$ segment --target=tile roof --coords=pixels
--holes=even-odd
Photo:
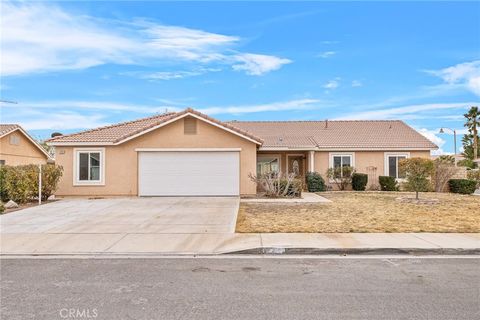
[[[357,121],[244,121],[234,121],[229,123],[265,140],[261,148],[272,148],[276,147],[297,148],[305,147],[325,149],[398,149],[404,148],[411,149],[437,149],[436,145],[402,121],[362,121]]]
[[[284,148],[365,149],[434,149],[438,147],[422,135],[401,121],[328,121],[327,125],[325,121],[240,121],[222,122],[189,108],[183,111],[166,113],[131,121],[52,138],[48,142],[53,144],[58,143],[78,143],[119,144],[126,140],[188,113],[213,123],[255,141],[264,148]]]
[[[20,126],[16,124],[0,124],[0,137],[5,135],[15,130],[20,128]]]
[[[199,112],[189,108],[180,112],[173,112],[160,114],[149,117],[136,120],[88,130],[77,133],[55,137],[48,140],[49,143],[84,143],[115,144],[120,143],[124,140],[140,134],[146,131],[162,124],[170,120],[173,120],[188,113],[217,124],[225,128],[247,137],[261,144],[263,141],[254,135],[226,123],[221,122]]]

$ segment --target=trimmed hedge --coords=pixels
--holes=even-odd
[[[20,166],[2,166],[0,169],[0,194],[3,202],[10,200],[12,200],[18,203],[25,203],[33,200],[38,197],[38,179],[39,169],[37,165],[24,165]],[[62,167],[50,164],[42,165],[42,200],[47,200],[56,190],[59,180],[62,175],[63,171]]]
[[[322,176],[317,172],[309,172],[306,174],[306,178],[307,190],[310,192],[322,192],[326,190],[326,187],[325,182]]]
[[[382,191],[398,191],[398,186],[395,177],[385,176],[379,176],[379,183]]]
[[[353,173],[352,178],[352,189],[356,191],[364,191],[366,190],[366,186],[368,182],[368,176],[367,174],[359,173]]]
[[[475,192],[477,182],[475,180],[461,179],[451,179],[450,181],[449,179],[449,184],[450,192],[454,193],[465,194],[471,194]]]

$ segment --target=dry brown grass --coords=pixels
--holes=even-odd
[[[328,192],[320,194],[333,201],[330,203],[308,204],[262,203],[241,203],[237,222],[236,231],[242,233],[252,232],[256,233],[281,232],[317,232],[321,233],[340,232],[480,232],[480,196],[468,196],[444,193],[423,193],[420,197],[439,199],[439,203],[434,205],[401,203],[394,199],[398,197],[415,196],[408,193],[384,192]]]

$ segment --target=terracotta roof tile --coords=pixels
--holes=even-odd
[[[346,148],[377,149],[397,149],[401,148],[436,149],[436,145],[402,121],[382,121],[377,121],[270,121],[238,121],[230,122],[232,125],[263,138],[265,141],[262,147],[274,147],[281,146],[293,148],[306,147],[331,148],[348,149]]]
[[[209,117],[199,112],[189,108],[183,111],[160,114],[149,117],[136,120],[88,130],[77,133],[55,137],[48,140],[49,143],[84,143],[115,144],[162,124],[169,121],[188,113],[192,114],[210,121],[257,141],[258,143],[262,143],[263,141],[254,135],[243,130]]]
[[[4,136],[4,135],[9,133],[15,130],[20,128],[20,126],[16,124],[0,124],[0,136]]]

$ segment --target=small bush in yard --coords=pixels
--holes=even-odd
[[[368,176],[367,174],[359,173],[354,173],[352,176],[352,189],[356,191],[365,191],[367,183],[368,183]]]
[[[379,183],[382,191],[398,191],[398,185],[396,181],[395,177],[385,176],[379,176]]]
[[[300,197],[303,185],[301,180],[299,179],[295,179],[289,183],[287,179],[281,179],[280,182],[280,189],[281,193],[286,193],[284,194],[288,197]],[[286,189],[287,187],[287,183],[288,185],[288,189]]]
[[[297,197],[301,196],[301,192],[303,187],[303,184],[301,180],[295,178],[295,174],[293,173],[285,174],[285,175],[280,172],[270,172],[272,173],[261,174],[257,175],[249,174],[249,178],[254,182],[255,182],[260,189],[265,192],[265,196],[270,197],[278,198],[283,197]]]
[[[321,192],[326,190],[326,187],[325,182],[322,176],[317,172],[309,172],[306,174],[306,178],[307,188],[309,192]]]
[[[465,194],[471,194],[475,192],[477,182],[475,180],[461,179],[451,179],[450,181],[449,179],[449,184],[450,192],[454,193]]]
[[[431,190],[431,183],[430,179],[434,171],[434,163],[431,159],[420,158],[414,158],[404,159],[399,162],[399,169],[404,172],[405,172],[406,178],[405,186],[406,190],[416,192],[416,199],[419,200],[419,192],[426,192]]]
[[[477,165],[473,160],[469,159],[464,159],[459,161],[458,161],[457,165],[462,167],[466,167],[472,169],[476,169],[477,167]]]
[[[476,170],[473,170],[467,171],[467,179],[476,181],[477,183],[477,188],[480,188],[480,169]]]
[[[327,177],[334,182],[340,191],[346,190],[347,186],[351,184],[352,182],[352,175],[355,171],[355,168],[354,168],[350,166],[345,166],[341,167],[329,168],[327,171]]]

